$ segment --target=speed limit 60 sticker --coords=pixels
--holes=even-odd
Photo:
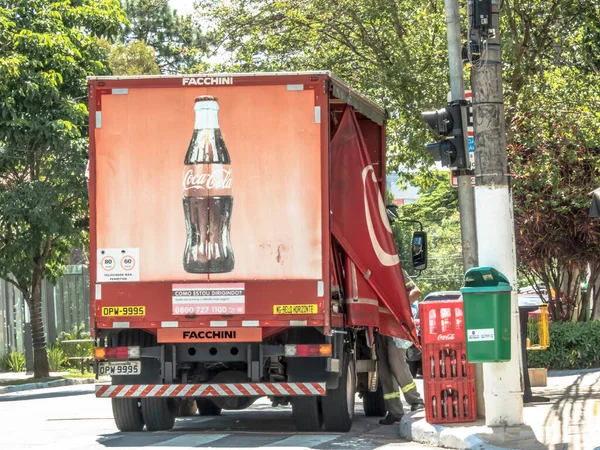
[[[105,248],[97,250],[97,282],[120,282],[139,281],[139,248]]]

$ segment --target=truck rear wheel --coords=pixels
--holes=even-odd
[[[141,398],[141,405],[142,415],[146,424],[148,431],[165,431],[173,428],[177,411],[177,404],[173,399],[163,398]]]
[[[326,396],[322,398],[322,406],[324,427],[327,431],[346,432],[350,430],[352,425],[354,414],[356,380],[354,362],[349,353],[346,353],[338,386],[336,389],[328,390]]]
[[[383,390],[380,384],[378,388],[375,392],[368,391],[363,393],[363,408],[364,412],[367,417],[382,417],[386,415],[385,400],[384,402]]]
[[[112,398],[111,401],[114,420],[119,431],[124,432],[131,432],[142,431],[144,424],[144,420],[140,409],[139,400],[134,398]]]
[[[217,416],[221,414],[221,408],[216,405],[210,400],[203,398],[197,398],[196,403],[198,411],[201,416]]]
[[[323,416],[321,402],[321,398],[316,396],[300,396],[292,398],[292,412],[295,425],[298,431],[303,432],[313,432],[321,430],[323,423]]]

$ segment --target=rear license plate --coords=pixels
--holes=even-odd
[[[99,376],[110,375],[110,376],[119,375],[117,376],[126,375],[137,375],[141,374],[141,361],[126,361],[124,362],[103,362],[99,363],[98,372]]]

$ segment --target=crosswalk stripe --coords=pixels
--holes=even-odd
[[[158,443],[153,444],[149,447],[157,448],[166,447],[194,447],[211,443],[229,436],[229,434],[186,434]]]
[[[291,447],[308,448],[313,448],[317,446],[336,439],[342,436],[338,434],[334,435],[317,435],[303,434],[301,435],[297,435],[291,436],[285,439],[280,440],[267,445],[264,447],[278,447],[287,448]]]

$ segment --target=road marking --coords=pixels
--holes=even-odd
[[[202,445],[211,443],[229,436],[229,434],[186,434],[168,440],[160,443],[153,444],[150,446],[154,448],[167,447],[196,447]]]
[[[308,448],[312,448],[322,444],[336,439],[342,436],[338,434],[334,435],[317,435],[303,434],[301,435],[295,435],[267,445],[265,447],[283,447],[287,448],[291,447]]]

